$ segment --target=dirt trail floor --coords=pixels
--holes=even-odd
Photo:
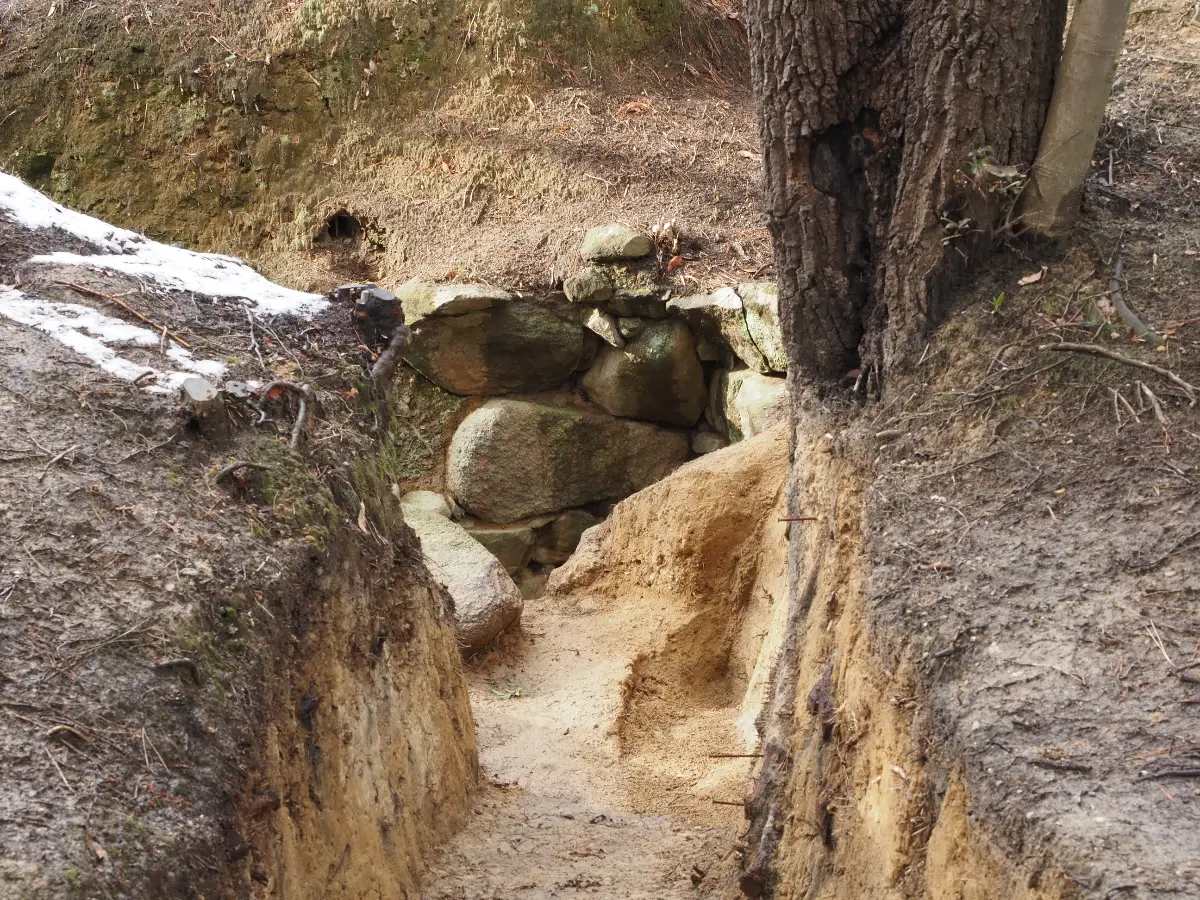
[[[547,596],[527,604],[521,632],[475,666],[471,688],[482,767],[492,785],[479,800],[473,819],[433,866],[427,878],[427,898],[548,897],[579,891],[622,897],[717,896],[729,888],[757,736],[742,726],[748,709],[752,717],[766,680],[754,676],[769,666],[775,645],[770,615],[783,607],[784,541],[779,517],[787,460],[786,435],[779,429],[695,462],[618,506],[608,521],[588,534],[575,557],[553,577]],[[719,560],[727,572],[706,571]],[[654,517],[661,523],[657,530],[644,527]]]

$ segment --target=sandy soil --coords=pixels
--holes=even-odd
[[[1198,669],[1196,490],[1200,443],[1196,409],[1169,383],[1120,364],[1038,349],[1051,342],[1098,342],[1119,353],[1163,365],[1196,384],[1200,233],[1196,229],[1195,81],[1178,75],[1200,63],[1200,31],[1188,6],[1136,10],[1078,230],[1063,248],[1006,247],[935,339],[916,377],[866,416],[847,408],[829,450],[851,459],[865,479],[861,565],[870,576],[856,596],[818,591],[798,696],[820,698],[822,666],[830,658],[831,735],[824,745],[804,701],[797,704],[797,769],[778,896],[889,897],[899,895],[1155,897],[1197,893],[1195,687]],[[678,715],[688,696],[679,680],[662,682],[648,733],[667,735],[639,760],[636,748],[647,732],[621,735],[638,704],[616,690],[644,627],[670,632],[684,621],[671,597],[642,591],[619,560],[607,560],[612,577],[624,577],[639,614],[627,621],[621,607],[577,603],[587,593],[563,580],[576,607],[540,604],[530,610],[526,637],[476,672],[473,693],[486,769],[509,786],[438,864],[434,896],[515,896],[531,870],[556,874],[537,885],[550,896],[571,886],[573,842],[630,860],[627,869],[594,862],[592,890],[610,897],[687,890],[687,866],[735,840],[735,832],[697,833],[683,844],[668,823],[630,822],[631,847],[575,823],[543,835],[553,809],[664,812],[671,822],[711,821],[689,797],[673,809],[647,785],[669,785],[690,741],[736,739],[728,709]],[[1104,304],[1116,259],[1122,259],[1126,301],[1167,338],[1161,351],[1136,340]],[[536,832],[511,855],[487,848]],[[683,781],[694,794],[705,777],[692,769]],[[1045,265],[1045,275],[1023,286],[1016,282]],[[864,854],[876,838],[891,854]],[[740,769],[720,790],[739,791]],[[488,870],[473,882],[462,874],[473,866]],[[504,699],[517,686],[529,697]]]
[[[569,887],[622,897],[692,896],[697,885],[713,895],[728,889],[758,737],[743,726],[748,712],[751,722],[764,694],[761,670],[769,668],[776,646],[769,619],[783,607],[784,547],[779,513],[787,461],[786,435],[779,429],[694,462],[618,506],[607,522],[590,532],[574,558],[552,578],[549,594],[527,605],[520,633],[474,666],[471,693],[483,769],[491,783],[470,825],[431,868],[426,897],[553,896]],[[661,523],[659,530],[645,527],[648,517]]]

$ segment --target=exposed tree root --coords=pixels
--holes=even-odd
[[[1042,344],[1039,349],[1045,351],[1076,352],[1100,356],[1135,367],[1151,371],[1169,380],[1181,388],[1189,398],[1191,407],[1196,405],[1198,388],[1171,371],[1156,365],[1133,358],[1097,345],[1070,343]]]

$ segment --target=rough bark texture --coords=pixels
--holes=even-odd
[[[944,246],[943,217],[959,221],[986,206],[955,178],[974,149],[990,145],[996,164],[1026,165],[1033,160],[1050,96],[1065,18],[1065,0],[966,0],[953,4],[922,0],[896,3],[860,0],[751,0],[748,13],[754,83],[760,109],[770,221],[780,276],[780,308],[792,366],[812,376],[841,376],[861,362],[879,375],[883,367],[904,366],[946,308],[952,275],[984,242],[990,223],[979,221],[971,234]]]

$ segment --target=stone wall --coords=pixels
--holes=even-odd
[[[444,391],[470,399],[475,407],[457,426],[449,442],[444,482],[445,508],[431,518],[429,498],[406,497],[411,523],[435,556],[448,546],[466,547],[446,531],[461,528],[491,552],[526,598],[539,593],[551,569],[567,560],[585,530],[602,521],[615,502],[655,482],[691,458],[755,435],[782,417],[786,367],[774,283],[746,283],[700,295],[676,297],[662,285],[661,241],[620,225],[606,225],[587,232],[576,271],[565,279],[562,291],[532,296],[481,285],[411,281],[395,289],[414,337],[404,361]],[[487,578],[459,579],[457,602],[477,609],[481,582],[495,585],[495,614],[488,628],[472,627],[466,650],[478,649],[515,620],[512,588],[491,572]],[[448,557],[437,562],[446,573],[463,569]],[[444,579],[453,596],[457,589],[449,573]]]

